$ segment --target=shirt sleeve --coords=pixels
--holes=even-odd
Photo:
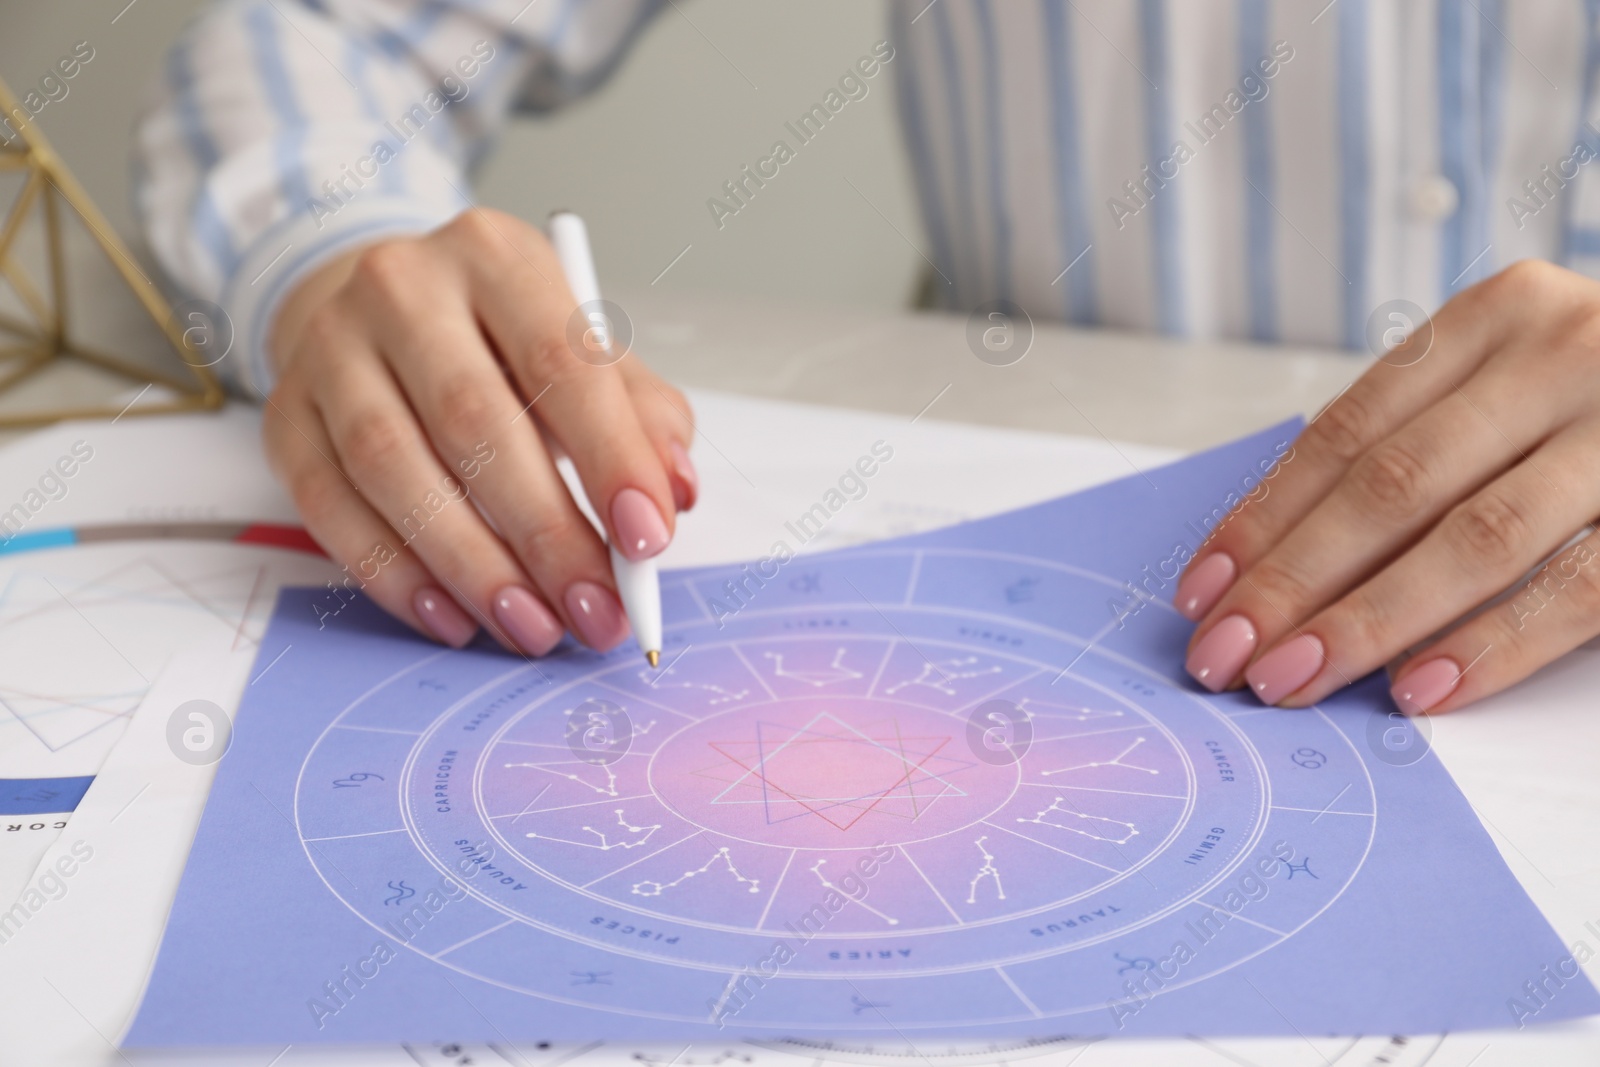
[[[135,204],[145,236],[157,260],[183,295],[216,302],[232,322],[232,348],[216,367],[233,386],[260,396],[270,392],[274,377],[265,349],[266,332],[278,306],[298,279],[346,248],[387,236],[426,233],[471,206],[468,176],[513,108],[550,109],[602,82],[662,0],[214,0],[189,24],[169,52],[152,102],[135,128]]]

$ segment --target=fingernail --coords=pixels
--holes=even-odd
[[[692,508],[698,497],[699,482],[697,473],[685,449],[678,442],[672,441],[668,446],[673,476],[672,480],[676,507],[681,511],[686,511]]]
[[[506,586],[494,597],[493,606],[495,618],[519,649],[532,656],[541,656],[552,650],[559,642],[565,630],[548,608],[526,589],[519,586]]]
[[[444,592],[432,587],[425,587],[415,592],[412,603],[414,610],[428,630],[440,641],[455,648],[460,648],[472,639],[477,630],[476,624]]]
[[[1237,573],[1237,566],[1229,555],[1219,552],[1211,555],[1189,570],[1180,582],[1173,602],[1181,614],[1193,621],[1198,621],[1210,610],[1233,583]]]
[[[658,555],[667,545],[671,537],[654,501],[640,490],[631,487],[620,490],[613,499],[611,510],[612,524],[618,540],[618,549],[628,560],[637,561]]]
[[[1405,714],[1417,714],[1428,711],[1446,699],[1458,685],[1462,673],[1456,662],[1440,656],[1407,673],[1390,688],[1391,696],[1398,708]]]
[[[564,597],[567,609],[585,643],[600,651],[607,651],[620,643],[629,631],[628,621],[615,595],[603,587],[589,581],[578,581],[569,586]]]
[[[1248,660],[1256,645],[1257,634],[1250,620],[1241,615],[1230,615],[1222,620],[1194,647],[1185,664],[1187,671],[1201,684],[1213,692],[1219,692],[1229,684]]]
[[[1325,661],[1323,644],[1317,637],[1308,634],[1298,636],[1274,649],[1249,667],[1246,672],[1246,680],[1261,701],[1266,704],[1273,704],[1304,686],[1316,675]]]

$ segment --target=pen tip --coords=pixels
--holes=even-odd
[[[660,652],[655,650],[648,650],[645,654],[647,660],[651,668],[655,668],[659,666],[660,658]]]

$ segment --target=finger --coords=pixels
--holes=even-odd
[[[1357,460],[1327,495],[1234,583],[1203,619],[1190,641],[1190,656],[1214,683],[1227,686],[1257,651],[1274,646],[1283,635],[1367,579],[1430,529],[1447,510],[1505,471],[1548,433],[1550,415],[1538,406],[1516,403],[1517,390],[1487,371],[1449,394]],[[1238,621],[1223,627],[1224,639],[1209,642],[1203,655],[1194,654],[1224,620],[1239,617],[1249,621],[1257,643],[1254,647],[1228,637],[1247,632]]]
[[[448,291],[436,291],[424,317],[409,313],[412,301],[392,298],[386,287],[374,286],[362,296],[373,302],[381,345],[437,456],[460,476],[496,532],[531,579],[532,590],[521,580],[493,594],[495,617],[525,651],[538,656],[554,647],[566,627],[596,649],[610,649],[627,635],[625,616],[614,591],[609,562],[598,535],[573,501],[536,428],[534,404],[522,405],[482,336],[467,300]],[[403,264],[394,273],[407,275],[395,288],[414,286],[411,265]]]
[[[1408,714],[1448,712],[1508,687],[1600,633],[1600,535],[1590,535],[1556,556],[1510,598],[1488,610],[1429,647],[1413,655],[1396,673],[1390,692],[1400,710]]]
[[[1188,566],[1173,598],[1176,607],[1193,621],[1205,618],[1234,581],[1306,515],[1367,451],[1453,390],[1454,383],[1467,379],[1518,327],[1530,293],[1545,281],[1539,266],[1518,264],[1463,292],[1440,309],[1428,325],[1414,331],[1405,343],[1370,368],[1316,416],[1247,499],[1234,508],[1219,505],[1215,530]]]
[[[524,574],[514,558],[467,499],[467,486],[438,462],[393,378],[375,356],[347,349],[339,359],[325,361],[317,392],[318,402],[340,461],[371,506],[386,519],[396,535],[411,548],[457,602],[479,620],[507,647],[534,655],[547,651],[559,637],[547,617],[542,626],[515,639],[499,619],[509,615],[514,624],[537,608],[526,589]]]
[[[475,254],[466,258],[472,273],[473,309],[525,395],[533,398],[550,389],[539,418],[572,459],[583,486],[613,545],[634,561],[658,555],[670,541],[676,509],[664,465],[645,434],[617,365],[595,365],[579,357],[569,343],[568,330],[576,305],[564,282],[545,280],[558,267],[545,239],[514,219],[499,225],[484,212],[473,212],[462,219],[483,219],[476,233],[462,228]],[[552,270],[537,267],[538,259]]]
[[[335,462],[334,449],[323,422],[307,401],[281,392],[268,399],[263,415],[264,450],[279,480],[286,486],[311,536],[334,561],[343,565],[345,576],[339,588],[331,590],[334,603],[313,605],[321,620],[341,609],[348,592],[363,591],[388,612],[425,635],[457,648],[468,643],[478,628],[437,585],[421,561],[406,546],[398,543],[387,523],[369,507]]]
[[[1378,575],[1297,629],[1297,633],[1249,667],[1246,677],[1264,702],[1302,707],[1382,665],[1503,591],[1600,511],[1600,434],[1590,428],[1574,428],[1558,436],[1523,462],[1450,511],[1428,535]]]
[[[694,432],[694,417],[687,399],[680,391],[662,381],[639,361],[630,359],[623,362],[625,380],[642,428],[667,470],[676,509],[685,512],[693,507],[699,492],[698,474],[688,454]]]

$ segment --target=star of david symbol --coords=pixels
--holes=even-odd
[[[974,767],[974,762],[943,754],[953,735],[904,735],[893,718],[872,726],[869,732],[851,725],[830,712],[821,712],[799,727],[763,721],[754,722],[754,738],[707,742],[721,759],[696,773],[727,785],[709,801],[712,805],[761,804],[768,824],[816,816],[844,832],[871,813],[916,821],[941,799],[969,795],[946,777]]]

